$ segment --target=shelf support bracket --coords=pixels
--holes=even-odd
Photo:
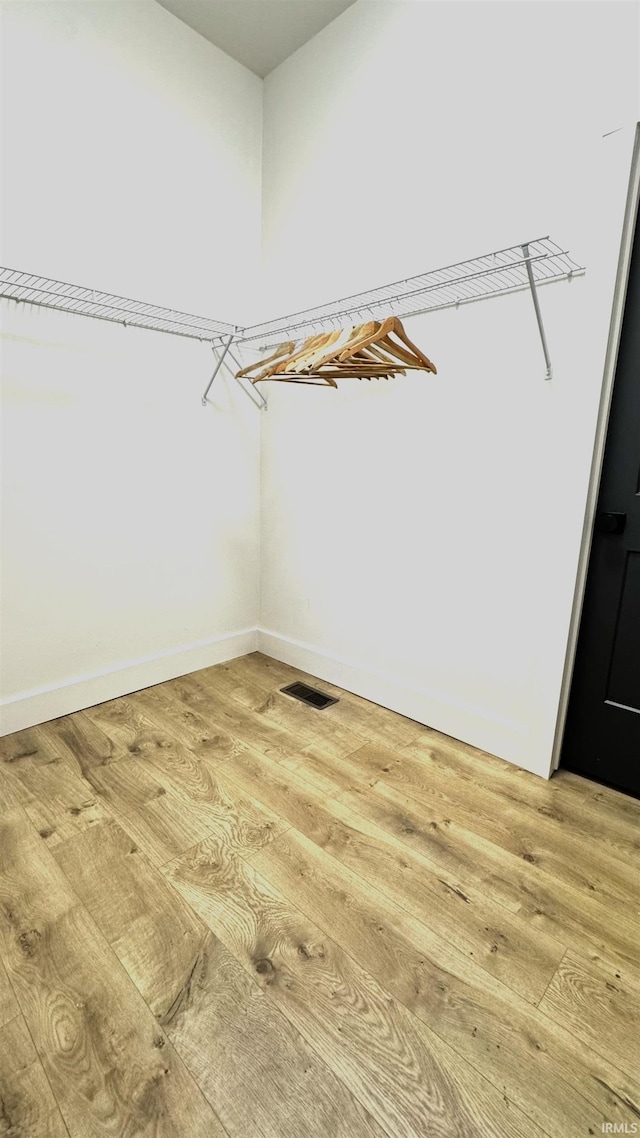
[[[247,397],[261,410],[267,410],[267,401],[259,390],[251,383],[247,389],[234,372],[229,369],[227,363],[227,367],[237,384]],[[229,352],[230,357],[234,362],[237,368],[240,369],[242,365],[233,352]]]
[[[226,355],[235,337],[235,332],[230,334],[224,343],[220,357],[216,361],[213,373],[209,382],[202,396],[202,405],[207,406],[207,397],[210,389],[224,361]],[[214,350],[212,344],[212,350]]]
[[[522,244],[522,249],[538,327],[540,335],[546,366],[545,380],[552,380],[552,366],[539,303],[536,285],[531,262],[528,244]]]

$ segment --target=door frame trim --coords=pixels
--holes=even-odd
[[[594,524],[602,471],[615,378],[629,274],[640,201],[640,122],[636,126],[616,277],[600,399],[575,587],[552,753],[551,772],[555,771],[559,765],[572,681],[591,551]]]

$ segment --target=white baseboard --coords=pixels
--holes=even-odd
[[[509,761],[546,778],[549,773],[548,761],[541,763],[531,754],[532,738],[527,726],[505,719],[490,718],[481,709],[445,699],[441,693],[416,688],[388,673],[366,669],[356,662],[324,653],[315,647],[264,629],[247,629],[234,634],[217,637],[92,675],[77,677],[57,686],[21,694],[0,703],[0,737],[173,678],[259,650],[263,653],[405,716]]]
[[[547,778],[549,774],[548,758],[544,763],[537,762],[531,753],[531,735],[527,726],[505,718],[499,719],[488,716],[481,709],[459,702],[449,701],[439,693],[413,687],[390,674],[364,668],[357,663],[324,653],[314,647],[264,629],[259,629],[257,635],[258,650],[265,654],[385,707]]]
[[[88,676],[77,677],[57,686],[21,694],[0,703],[0,736],[6,735],[173,678],[247,654],[257,649],[258,639],[257,629],[249,629],[189,645],[151,657],[131,662],[121,667]]]

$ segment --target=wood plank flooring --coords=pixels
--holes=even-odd
[[[321,681],[314,682],[340,701],[321,712],[293,701],[278,690],[304,674],[256,653],[0,739],[0,1138],[547,1138],[580,1138],[608,1132],[640,1133],[640,803],[562,771],[550,783]]]

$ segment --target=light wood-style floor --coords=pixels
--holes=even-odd
[[[278,692],[302,673],[256,653],[0,740],[0,1135],[15,1138],[136,1138],[473,1138],[566,1138],[602,1134],[607,1123],[640,1134],[640,803],[564,772],[549,783],[320,681],[340,702],[319,713]]]

